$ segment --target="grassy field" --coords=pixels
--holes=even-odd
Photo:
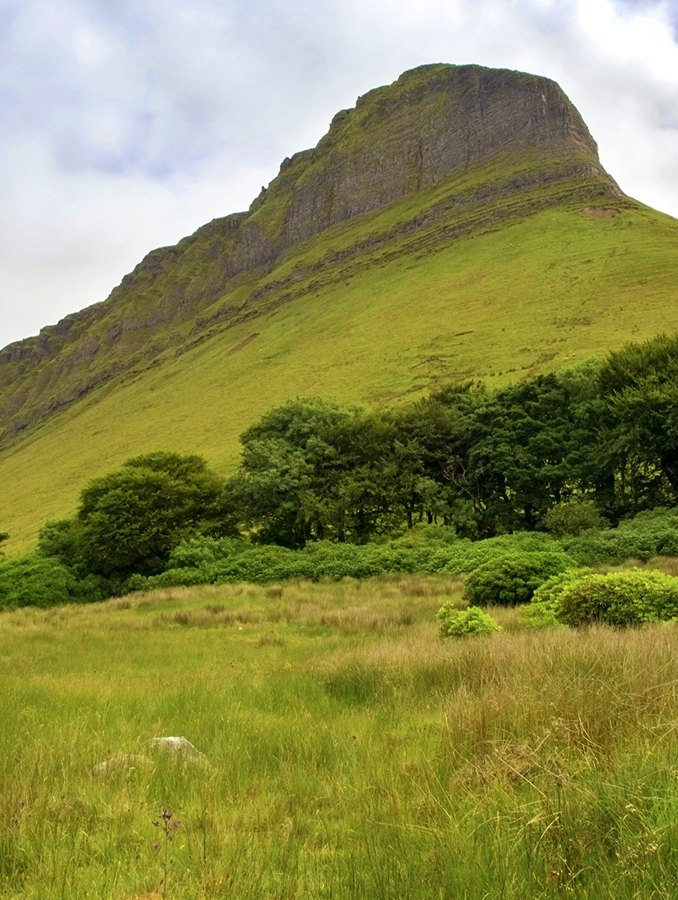
[[[529,631],[515,610],[491,610],[505,628],[502,635],[446,644],[437,638],[434,612],[449,596],[462,600],[459,580],[410,576],[362,582],[202,588],[133,596],[93,606],[11,612],[0,616],[0,897],[5,898],[262,898],[508,898],[670,898],[678,878],[678,631],[674,624],[624,632],[604,629]],[[182,734],[206,756],[210,765],[184,764],[138,749],[148,738]],[[103,775],[92,772],[104,760],[110,762]]]

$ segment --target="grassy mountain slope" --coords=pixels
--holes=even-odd
[[[116,382],[53,419],[0,454],[0,471],[3,483],[2,526],[12,534],[14,549],[29,545],[43,520],[72,512],[86,480],[111,469],[132,454],[162,447],[203,453],[220,472],[227,473],[237,462],[239,433],[266,410],[292,396],[316,394],[372,404],[417,397],[433,383],[476,375],[494,386],[605,353],[631,339],[644,339],[664,330],[678,330],[675,278],[678,222],[642,207],[608,219],[582,217],[579,208],[544,210],[503,229],[457,239],[451,246],[381,259],[375,250],[370,264],[346,273],[346,278],[319,288],[313,296],[298,296],[252,322],[244,322],[123,383]]]
[[[345,174],[336,158],[355,125],[349,112],[340,115],[325,155],[330,176],[307,195],[305,183],[319,177],[319,149],[295,156],[249,212],[214,221],[176,246],[152,252],[104,302],[0,353],[0,412],[6,425],[0,467],[3,488],[0,530],[11,532],[10,553],[30,546],[45,519],[71,514],[84,483],[135,454],[160,447],[201,453],[224,475],[238,462],[238,434],[271,406],[294,396],[318,394],[347,402],[396,403],[415,398],[437,384],[477,376],[495,386],[608,352],[627,341],[678,329],[677,270],[678,222],[625,198],[600,166],[584,125],[564,106],[565,125],[555,119],[547,135],[576,132],[575,143],[509,147],[432,178],[422,161],[418,184],[402,186],[407,159],[395,175],[394,199],[360,213],[361,193],[356,193],[354,215],[335,213],[336,187]],[[360,135],[385,133],[392,95],[382,88],[359,101]],[[306,216],[294,208],[325,189],[327,220],[317,233],[299,234]],[[429,103],[419,72],[413,78],[408,116]],[[499,113],[507,91],[505,72],[482,87],[500,97]],[[261,264],[240,268],[247,254]],[[511,107],[506,134],[516,131]],[[439,113],[445,90],[433,95]]]

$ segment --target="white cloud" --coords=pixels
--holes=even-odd
[[[5,285],[0,345],[33,332],[73,310],[102,299],[148,250],[177,240],[211,218],[244,208],[275,174],[283,157],[317,143],[337,110],[354,104],[357,95],[396,78],[405,69],[428,62],[476,63],[535,72],[556,79],[580,110],[599,145],[603,163],[629,194],[678,216],[678,59],[671,5],[647,0],[327,0],[185,0],[59,0],[0,0],[0,196],[0,274]]]

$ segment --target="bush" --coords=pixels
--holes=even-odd
[[[472,636],[496,634],[502,630],[500,625],[489,615],[477,607],[470,607],[464,610],[460,610],[454,606],[452,601],[447,601],[439,610],[436,616],[439,624],[439,633],[441,638],[464,638]]]
[[[197,536],[181,543],[171,553],[166,568],[167,570],[180,569],[198,569],[207,567],[219,560],[230,558],[250,548],[249,544],[242,539],[230,537],[215,538],[208,536]]]
[[[676,510],[658,508],[639,513],[633,519],[622,522],[617,529],[608,529],[598,532],[586,532],[577,537],[565,537],[562,541],[565,550],[582,564],[592,566],[609,564],[618,565],[631,558],[646,561],[655,556],[678,556],[678,514]]]
[[[557,600],[556,616],[559,621],[572,626],[586,625],[597,622],[617,626],[639,625],[651,621],[668,621],[678,617],[678,579],[658,572],[635,569],[625,572],[602,574],[589,574],[564,589]]]
[[[543,523],[547,530],[557,537],[568,535],[577,536],[587,531],[602,529],[608,524],[598,511],[592,500],[571,500],[556,504],[547,511],[543,518]]]
[[[558,607],[558,602],[563,591],[590,573],[590,569],[581,568],[566,570],[550,578],[535,590],[531,602],[524,607],[523,618],[528,627],[556,627],[564,624],[559,622],[556,615]]]
[[[88,578],[83,581],[78,580],[69,569],[53,558],[34,554],[30,554],[0,563],[0,608],[12,608],[30,606],[46,608],[67,603],[96,601],[104,598],[105,592],[97,578]]]
[[[537,588],[543,584],[552,576],[575,566],[574,561],[563,553],[551,552],[539,552],[535,553],[500,557],[480,566],[467,576],[464,589],[464,596],[471,605],[483,605],[494,604],[510,606],[529,602]]]

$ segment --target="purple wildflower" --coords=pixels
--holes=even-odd
[[[153,845],[153,849],[156,850],[160,850],[161,846],[159,843],[154,843]]]

